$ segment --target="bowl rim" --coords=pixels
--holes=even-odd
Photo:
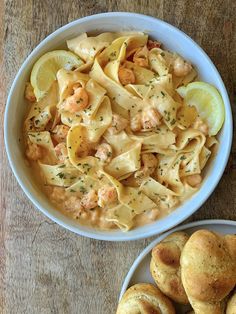
[[[147,15],[129,12],[106,12],[83,17],[66,24],[50,34],[39,43],[32,51],[23,62],[14,79],[8,94],[5,110],[4,119],[4,139],[8,160],[11,168],[20,186],[28,198],[34,205],[39,210],[50,219],[65,228],[79,235],[98,240],[115,241],[124,241],[137,240],[150,237],[171,229],[182,222],[189,217],[201,207],[213,192],[220,180],[227,164],[232,145],[233,131],[233,123],[232,114],[229,97],[223,81],[216,67],[204,50],[190,37],[181,30],[174,26],[162,20]],[[227,127],[229,131],[229,135],[224,157],[222,161],[222,167],[215,177],[210,190],[208,190],[202,198],[201,202],[198,202],[191,210],[187,211],[166,226],[158,229],[156,228],[151,228],[144,232],[133,235],[130,235],[129,232],[125,233],[119,230],[113,235],[110,234],[111,231],[100,231],[96,234],[97,229],[85,230],[81,230],[79,224],[75,227],[71,224],[64,221],[56,217],[45,208],[40,203],[31,193],[23,182],[18,170],[17,166],[13,161],[11,151],[8,144],[9,138],[8,125],[8,121],[10,118],[11,100],[18,81],[25,67],[32,58],[52,39],[56,37],[61,33],[74,26],[81,23],[103,18],[113,18],[120,17],[127,18],[131,16],[138,19],[142,18],[147,20],[151,23],[155,23],[157,22],[174,31],[179,33],[194,45],[204,56],[211,65],[225,95],[224,96],[225,100],[224,103],[227,108],[228,106],[228,122]],[[154,222],[150,226],[156,223]]]

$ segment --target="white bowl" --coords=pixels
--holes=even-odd
[[[70,23],[59,29],[50,35],[39,44],[28,57],[21,67],[12,85],[8,98],[6,108],[4,126],[6,151],[8,156],[11,167],[20,185],[28,197],[38,209],[42,211],[45,215],[62,226],[78,234],[89,237],[102,240],[119,241],[134,240],[149,237],[167,230],[175,226],[180,223],[191,215],[204,203],[214,190],[222,175],[226,165],[229,156],[232,140],[232,116],[230,104],[226,89],[222,80],[217,70],[207,55],[194,41],[181,31],[174,27],[160,20],[147,16],[131,13],[117,13],[106,13],[85,17]],[[21,140],[22,126],[27,107],[24,101],[24,90],[25,82],[29,80],[29,76],[33,65],[38,58],[45,53],[52,50],[65,47],[65,43],[67,39],[72,38],[83,32],[121,31],[122,30],[137,30],[144,31],[154,38],[158,39],[170,50],[175,51],[189,60],[196,66],[202,80],[210,83],[217,87],[221,94],[225,105],[225,122],[218,138],[220,143],[217,155],[207,168],[202,186],[197,193],[166,217],[151,224],[140,227],[125,233],[118,231],[101,231],[85,226],[80,225],[75,221],[68,218],[54,208],[35,181],[30,168],[26,165]]]

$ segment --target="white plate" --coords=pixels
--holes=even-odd
[[[135,284],[140,283],[151,283],[155,284],[150,272],[149,268],[151,257],[151,251],[153,248],[155,246],[170,234],[176,231],[184,231],[191,234],[197,230],[202,229],[206,229],[221,233],[222,234],[236,234],[236,221],[224,220],[202,220],[177,227],[168,232],[164,233],[146,247],[141,253],[135,261],[131,267],[123,283],[119,299],[120,300],[122,296],[129,287]],[[181,314],[187,313],[185,312],[191,308],[188,306],[181,306],[176,306],[177,313]]]

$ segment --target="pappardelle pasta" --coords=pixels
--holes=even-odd
[[[34,170],[38,171],[45,192],[59,210],[82,223],[108,230],[116,228],[126,231],[138,226],[149,223],[169,214],[182,202],[199,189],[202,179],[202,171],[211,155],[217,141],[212,133],[206,119],[202,118],[196,106],[187,103],[178,93],[178,87],[187,85],[196,79],[197,73],[193,66],[176,53],[165,50],[159,42],[150,40],[146,34],[141,32],[105,33],[90,38],[86,33],[67,41],[68,48],[78,62],[74,64],[65,58],[58,66],[60,54],[66,55],[66,51],[54,51],[53,64],[48,53],[48,60],[40,58],[34,67],[31,76],[31,83],[27,83],[25,96],[31,106],[24,124],[24,130],[27,158]]]

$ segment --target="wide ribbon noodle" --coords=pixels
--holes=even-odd
[[[193,194],[199,188],[188,183],[190,177],[201,173],[207,162],[217,141],[193,126],[198,114],[196,109],[185,104],[176,91],[177,86],[191,82],[197,74],[194,68],[185,75],[179,77],[174,73],[173,64],[178,55],[154,46],[150,48],[147,35],[141,32],[128,32],[124,33],[105,33],[91,37],[84,33],[73,39],[67,41],[68,48],[84,61],[83,67],[73,70],[60,69],[57,74],[57,78],[44,98],[33,104],[26,119],[24,128],[28,147],[41,148],[43,152],[36,160],[46,185],[64,188],[65,193],[81,198],[92,190],[96,192],[104,186],[115,188],[118,200],[99,209],[105,220],[125,231],[130,230],[135,224],[135,218],[153,210],[169,212],[180,202]],[[88,96],[88,104],[79,110],[70,110],[67,106],[78,87],[84,89]],[[97,155],[100,145],[109,145],[112,152],[108,152],[107,161]],[[118,118],[127,122],[123,128],[111,132],[111,127],[116,128],[113,120]],[[122,83],[120,69],[126,69],[126,74],[133,75],[133,80]],[[57,125],[67,132],[65,138],[58,140],[55,129]],[[138,129],[132,129],[131,120],[140,118],[138,124],[145,123]],[[154,118],[156,111],[159,117],[157,125],[150,124]],[[145,163],[148,157],[152,159],[154,166]],[[82,98],[78,98],[75,104],[80,104]],[[144,112],[148,117],[144,122]]]

